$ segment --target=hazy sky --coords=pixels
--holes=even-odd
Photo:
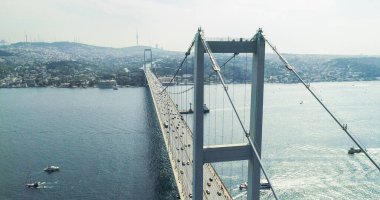
[[[12,42],[25,41],[25,33],[34,41],[72,41],[76,39],[83,43],[103,46],[120,47],[136,45],[136,31],[139,31],[139,43],[144,45],[159,46],[169,50],[185,51],[199,26],[205,30],[206,37],[252,37],[258,28],[262,27],[265,35],[274,43],[281,52],[296,53],[347,54],[365,54],[380,55],[380,1],[375,0],[260,0],[119,0],[1,0],[0,7],[0,39],[10,40]]]

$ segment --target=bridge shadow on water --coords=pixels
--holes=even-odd
[[[178,195],[178,191],[175,183],[175,179],[172,173],[171,165],[170,164],[168,154],[166,150],[164,141],[160,130],[159,123],[153,103],[152,98],[148,97],[145,102],[146,102],[145,111],[143,112],[147,115],[146,118],[148,123],[147,125],[151,130],[151,138],[149,146],[149,150],[151,157],[149,165],[150,170],[148,172],[152,178],[149,180],[142,181],[142,183],[146,181],[153,181],[154,188],[154,192],[156,195],[154,199],[169,199],[176,199]],[[146,95],[150,96],[149,90],[147,87],[146,91]]]

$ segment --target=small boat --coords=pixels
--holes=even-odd
[[[203,106],[204,113],[209,113],[211,111],[209,109],[206,105],[205,103]]]
[[[48,173],[52,172],[59,171],[60,168],[57,166],[48,166],[45,168],[44,169],[45,172],[50,172]]]
[[[27,183],[24,185],[28,188],[38,188],[40,184],[40,182],[33,182],[31,179],[31,177],[30,172],[28,176]]]
[[[190,114],[194,113],[194,112],[191,107],[192,104],[190,102],[190,106],[189,110],[180,111],[180,114]],[[210,111],[206,104],[204,104],[203,107],[203,112],[205,113],[209,113]]]
[[[189,110],[181,111],[180,110],[180,114],[191,114],[195,112],[190,108]]]
[[[356,148],[352,147],[348,150],[348,154],[352,154],[350,155],[357,153],[362,153],[363,152],[360,148]]]
[[[263,190],[269,190],[271,187],[269,183],[261,183],[260,185],[260,189]]]
[[[118,87],[117,86],[113,86],[113,90],[118,90]]]
[[[39,182],[36,182],[32,183],[28,183],[27,182],[26,187],[31,188],[38,188],[39,184]]]
[[[239,186],[239,190],[247,189],[247,183],[245,182],[246,183],[241,183]]]
[[[260,190],[269,190],[271,187],[269,183],[261,183],[260,186]],[[246,182],[239,185],[239,190],[247,189],[248,185]]]

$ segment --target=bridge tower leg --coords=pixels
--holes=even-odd
[[[204,98],[204,57],[205,49],[201,40],[201,30],[198,30],[194,45],[195,49],[194,58],[194,101],[193,136],[193,186],[192,191],[194,200],[203,200],[203,163],[224,162],[242,160],[249,160],[248,173],[248,200],[256,200],[260,199],[260,179],[261,167],[252,150],[250,144],[211,145],[204,147],[204,114],[203,110]],[[208,44],[213,53],[253,53],[251,96],[250,127],[250,136],[260,157],[261,157],[262,130],[263,114],[264,71],[265,51],[265,42],[260,29],[255,36],[255,40],[251,41],[221,41],[209,41]]]
[[[146,71],[146,53],[144,49],[144,60],[143,61],[144,71]]]
[[[144,70],[146,70],[146,59],[147,61],[146,56],[146,52],[149,51],[150,53],[150,61],[151,67],[150,65],[151,69],[153,67],[152,62],[153,62],[152,59],[152,50],[150,49],[144,49]]]
[[[144,65],[144,70],[146,73],[146,59],[147,61],[146,56],[146,52],[149,51],[150,53],[150,68],[152,68],[153,67],[152,62],[153,64],[152,57],[152,50],[150,49],[144,49],[144,62],[142,63],[144,63],[143,67]],[[146,83],[147,85],[147,81],[146,79]]]
[[[265,41],[262,36],[262,32],[260,29],[256,35],[256,53],[253,54],[252,77],[251,80],[251,99],[250,122],[250,137],[253,142],[260,157],[261,157],[262,132],[263,114],[263,104],[264,82],[264,73],[265,51]],[[248,169],[248,190],[247,194],[248,200],[256,200],[260,199],[260,179],[261,169],[258,161],[256,157],[252,157],[254,158],[249,160]]]
[[[204,126],[204,114],[203,110],[204,98],[204,48],[203,48],[200,36],[200,29],[196,36],[194,46],[195,50],[194,57],[194,109],[193,132],[193,187],[192,191],[194,200],[203,200],[203,164]]]

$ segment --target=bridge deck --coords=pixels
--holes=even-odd
[[[145,73],[158,118],[168,154],[175,179],[181,199],[192,199],[190,198],[192,191],[192,163],[193,159],[192,154],[192,132],[188,126],[186,121],[182,120],[181,116],[175,104],[169,96],[166,91],[161,93],[162,89],[162,85],[151,71],[148,68]],[[211,164],[204,164],[203,170],[204,176],[204,191],[204,199],[232,199],[232,198],[227,189]]]

